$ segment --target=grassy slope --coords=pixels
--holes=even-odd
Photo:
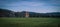
[[[58,27],[58,23],[60,25],[59,23],[60,19],[54,18],[0,18],[0,27]]]

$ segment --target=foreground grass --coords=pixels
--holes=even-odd
[[[0,27],[58,27],[60,25],[60,21],[59,23],[60,19],[56,18],[0,18]]]

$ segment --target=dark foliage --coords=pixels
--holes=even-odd
[[[13,16],[14,12],[10,10],[5,9],[1,9],[0,7],[0,17],[8,17]]]
[[[1,9],[0,7],[0,17],[25,17],[26,11],[18,12],[14,12],[10,10],[5,9]],[[31,12],[27,12],[29,13],[29,17],[60,17],[60,12],[56,12],[48,13],[39,13]]]

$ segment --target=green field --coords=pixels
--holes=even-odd
[[[58,27],[60,25],[60,21],[59,23],[60,19],[58,18],[0,18],[0,27]]]

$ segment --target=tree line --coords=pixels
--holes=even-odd
[[[10,11],[12,10],[2,9],[0,7],[0,17],[25,17],[25,15],[26,11],[18,12]],[[56,12],[46,13],[39,13],[31,12],[27,12],[29,13],[29,17],[60,17],[60,12]]]

